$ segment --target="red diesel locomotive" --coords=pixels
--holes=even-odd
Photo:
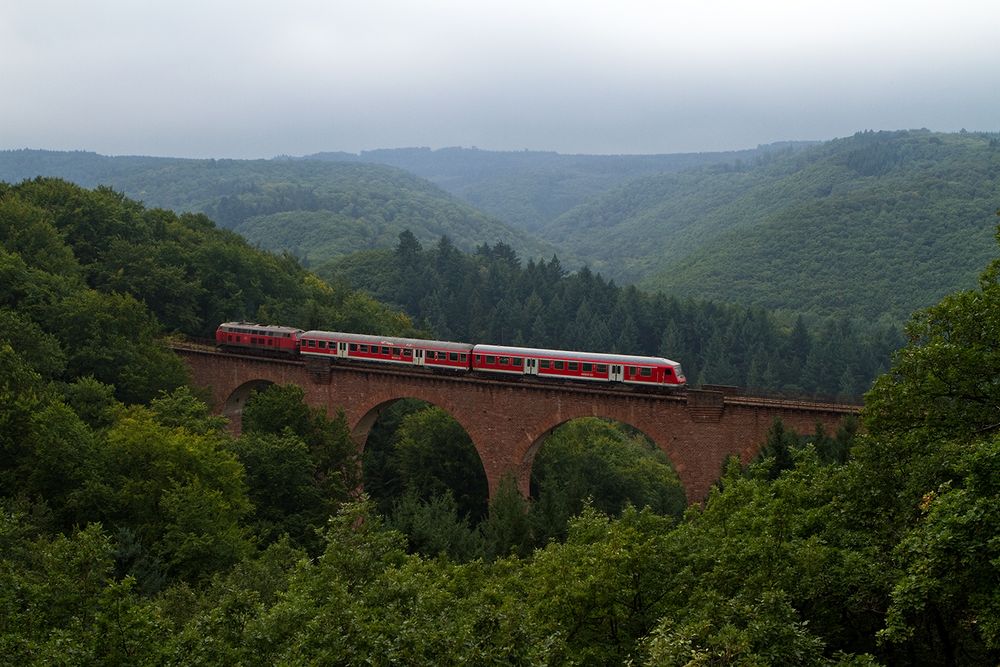
[[[231,350],[252,350],[266,354],[299,355],[315,358],[342,359],[423,367],[442,371],[529,376],[545,379],[627,384],[681,389],[687,383],[679,363],[664,358],[490,345],[322,331],[305,331],[289,327],[227,321],[218,328],[215,339],[220,347]]]

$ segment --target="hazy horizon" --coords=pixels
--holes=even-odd
[[[295,0],[280,5],[254,0],[234,6],[214,0],[179,0],[168,5],[105,0],[84,4],[63,0],[39,0],[0,7],[0,50],[9,95],[0,109],[0,148],[94,151],[100,154],[203,158],[263,158],[412,147],[524,150],[596,155],[691,153],[746,149],[781,141],[823,141],[865,130],[995,131],[1000,128],[1000,55],[994,29],[1000,22],[1000,3],[957,0],[942,10],[938,3],[847,0],[834,6],[770,0],[752,4],[715,0],[691,6],[640,0],[609,4],[565,1],[484,3],[375,1],[364,4]]]

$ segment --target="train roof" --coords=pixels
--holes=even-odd
[[[469,353],[474,348],[471,344],[447,341],[382,336],[363,334],[313,330],[302,333],[302,337],[307,337],[330,340],[343,340],[353,342],[404,347],[415,347],[439,349]]]
[[[268,331],[286,333],[301,333],[303,330],[293,327],[278,325],[265,325],[248,322],[237,322],[225,322],[219,325],[220,329],[224,328],[233,329],[242,329],[258,331]]]
[[[515,355],[545,357],[554,357],[598,363],[663,364],[678,367],[680,363],[661,357],[655,357],[601,353],[504,346],[478,344],[473,348],[473,354]]]

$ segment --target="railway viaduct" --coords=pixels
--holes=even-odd
[[[240,431],[242,407],[252,391],[274,384],[299,384],[308,404],[325,408],[330,415],[342,409],[355,442],[362,450],[370,429],[383,409],[401,398],[416,398],[443,408],[466,429],[481,459],[491,496],[505,475],[513,473],[523,495],[528,496],[532,461],[545,436],[562,423],[580,417],[594,416],[613,419],[635,427],[647,435],[669,458],[691,502],[704,500],[730,454],[746,462],[756,454],[775,418],[780,418],[788,429],[811,434],[819,422],[832,433],[846,416],[858,413],[858,406],[787,401],[730,395],[719,391],[692,391],[679,395],[644,393],[604,387],[538,383],[435,374],[428,371],[362,364],[342,365],[217,353],[214,349],[177,344],[174,349],[188,365],[195,385],[209,389],[214,410],[230,418],[230,429]]]

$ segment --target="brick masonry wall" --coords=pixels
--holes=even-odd
[[[780,418],[788,429],[811,434],[819,422],[832,434],[846,415],[858,412],[856,407],[774,401],[726,395],[718,391],[691,391],[684,395],[654,395],[577,385],[563,385],[439,375],[417,370],[358,365],[339,365],[221,354],[212,351],[176,350],[188,364],[195,384],[210,390],[215,410],[231,418],[231,429],[238,434],[242,407],[251,391],[271,383],[301,385],[309,405],[324,407],[331,416],[343,409],[358,448],[362,448],[380,412],[399,398],[418,398],[444,409],[466,429],[480,456],[492,495],[505,475],[513,473],[523,494],[528,495],[532,462],[546,435],[565,421],[588,416],[610,418],[636,427],[653,440],[668,456],[684,487],[689,501],[704,500],[730,454],[746,462],[756,454],[775,418]]]

